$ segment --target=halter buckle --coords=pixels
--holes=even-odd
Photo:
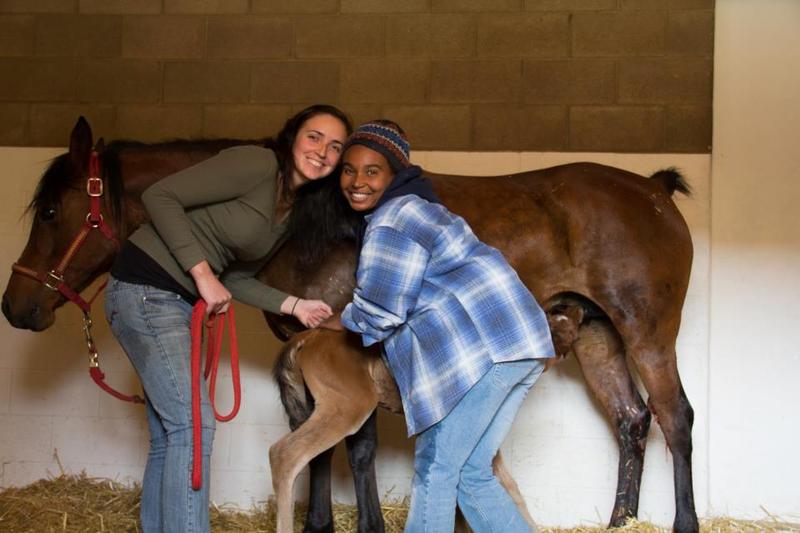
[[[59,285],[63,284],[64,282],[63,274],[61,274],[54,270],[47,271],[46,277],[43,283],[47,288],[57,292],[59,291]]]
[[[103,182],[100,178],[96,177],[88,177],[86,187],[87,194],[91,197],[99,197],[103,195]]]
[[[98,216],[99,217],[96,221],[92,217],[92,213],[90,212],[86,214],[85,222],[92,228],[98,228],[104,219],[102,213],[99,213]]]

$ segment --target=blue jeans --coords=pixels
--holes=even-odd
[[[544,361],[528,359],[520,361],[497,363],[478,381],[445,418],[418,435],[415,447],[415,470],[409,514],[405,527],[405,533],[451,533],[454,528],[456,503],[460,508],[471,528],[478,533],[498,532],[507,533],[531,533],[530,529],[511,498],[492,473],[492,461],[507,434],[526,395],[544,369]]]
[[[176,294],[149,286],[126,283],[112,278],[106,290],[106,315],[112,331],[128,356],[142,382],[147,401],[146,410],[150,436],[150,448],[143,481],[140,515],[143,533],[162,532],[206,533],[210,531],[209,518],[209,470],[215,422],[205,385],[201,386],[203,481],[202,490],[194,491],[191,487],[192,451],[193,447],[191,406],[190,325],[192,306]]]

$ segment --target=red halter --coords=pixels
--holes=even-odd
[[[103,390],[122,400],[138,403],[145,403],[139,395],[125,395],[113,389],[104,382],[104,375],[99,366],[99,355],[91,334],[92,320],[90,315],[91,305],[107,284],[102,284],[88,301],[84,300],[77,291],[68,286],[64,280],[64,273],[72,260],[83,245],[92,230],[97,229],[119,249],[119,242],[113,231],[106,223],[101,212],[102,198],[104,191],[103,182],[100,176],[100,166],[99,157],[96,151],[92,151],[89,163],[89,169],[86,185],[86,191],[89,198],[89,211],[86,216],[84,225],[69,246],[60,261],[50,270],[45,273],[40,273],[35,270],[16,263],[11,267],[13,272],[38,281],[50,290],[57,291],[83,310],[83,329],[89,355],[89,371],[92,378]]]
[[[104,191],[103,182],[99,175],[99,155],[94,151],[90,155],[89,170],[86,185],[86,191],[89,198],[89,211],[86,216],[84,224],[78,234],[73,240],[61,259],[53,268],[45,273],[40,273],[35,270],[16,263],[12,266],[12,271],[40,282],[50,289],[58,292],[81,308],[86,315],[90,312],[91,304],[104,287],[102,284],[88,302],[81,297],[79,293],[67,285],[64,280],[64,272],[74,257],[83,245],[92,230],[97,229],[109,240],[114,244],[115,248],[119,249],[119,242],[113,231],[105,222],[101,211],[101,201]]]

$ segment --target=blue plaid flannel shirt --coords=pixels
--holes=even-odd
[[[419,433],[444,418],[469,390],[497,362],[554,357],[554,350],[544,312],[499,251],[479,241],[465,221],[442,206],[410,194],[390,200],[369,216],[359,263],[353,300],[342,312],[342,323],[348,330],[361,334],[365,347],[383,341],[384,355],[401,393],[409,435]]]

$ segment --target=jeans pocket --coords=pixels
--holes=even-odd
[[[529,359],[524,360],[495,363],[491,369],[493,382],[496,386],[504,388],[510,388],[517,384],[531,372],[535,365],[535,360]]]
[[[149,326],[154,329],[171,329],[185,327],[189,327],[191,309],[188,303],[183,300],[179,295],[168,291],[160,290],[148,290],[142,300],[144,316]]]

